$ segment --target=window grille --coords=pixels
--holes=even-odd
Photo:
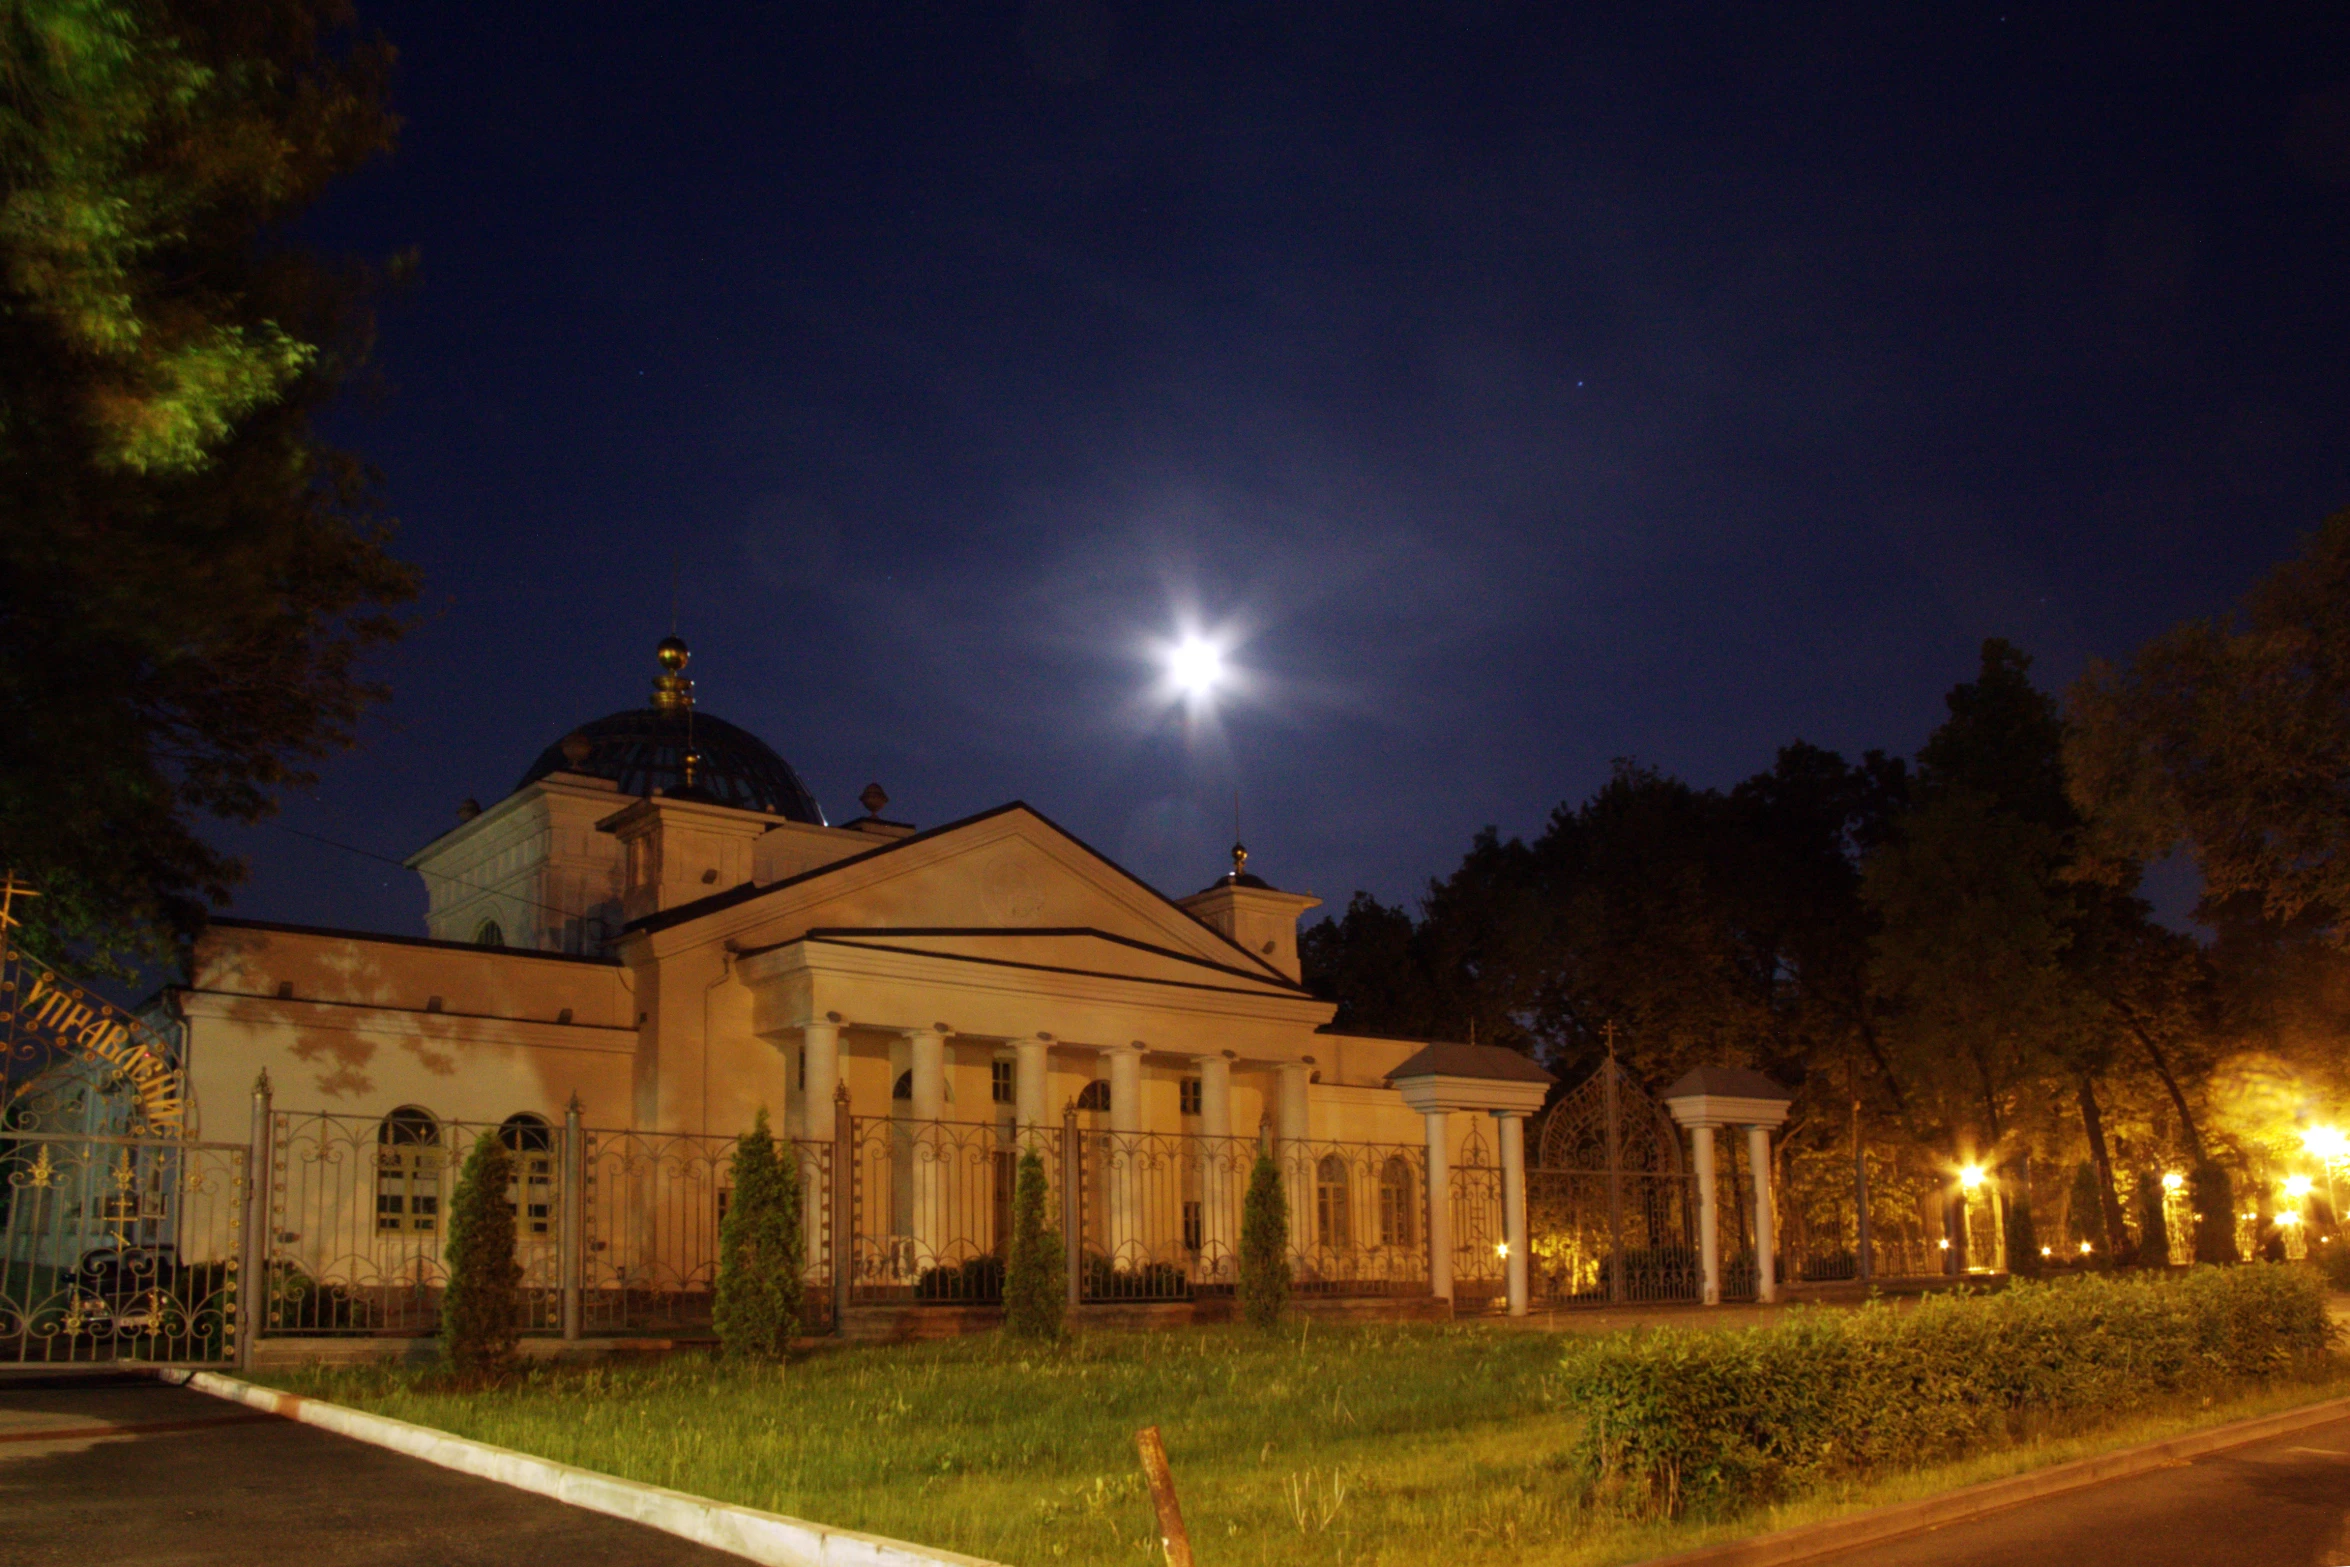
[[[1080,1110],[1095,1111],[1108,1111],[1111,1106],[1111,1085],[1106,1079],[1097,1079],[1088,1083],[1079,1096],[1077,1106]]]
[[[991,1062],[991,1097],[994,1104],[1013,1104],[1016,1098],[1014,1071],[1015,1063],[1011,1061],[997,1060]]]
[[[1198,1116],[1202,1114],[1202,1080],[1194,1076],[1179,1079],[1179,1114],[1186,1116]]]
[[[1345,1160],[1336,1155],[1326,1155],[1318,1161],[1316,1174],[1317,1230],[1320,1244],[1331,1247],[1345,1247],[1351,1242],[1348,1173]]]
[[[1416,1225],[1420,1196],[1416,1172],[1408,1161],[1392,1155],[1382,1167],[1379,1190],[1380,1244],[1385,1247],[1410,1248],[1416,1245]]]
[[[499,1140],[514,1155],[515,1179],[509,1187],[508,1202],[515,1212],[518,1229],[522,1234],[541,1235],[550,1234],[556,1207],[552,1128],[542,1117],[526,1112],[509,1117],[500,1127]]]

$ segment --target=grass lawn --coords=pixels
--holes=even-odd
[[[479,1395],[436,1391],[431,1373],[388,1368],[277,1373],[269,1384],[594,1469],[830,1524],[936,1545],[1010,1564],[1156,1562],[1156,1532],[1132,1442],[1139,1426],[1161,1425],[1201,1567],[1435,1563],[1598,1567],[1976,1481],[2249,1414],[2350,1393],[2350,1375],[2141,1411],[2124,1425],[2086,1436],[2052,1432],[1962,1463],[1847,1488],[1740,1520],[1663,1525],[1619,1519],[1595,1508],[1563,1460],[1574,1426],[1554,1401],[1557,1336],[1474,1326],[1292,1327],[1273,1337],[1228,1327],[1079,1335],[1057,1349],[1021,1350],[990,1334],[922,1345],[829,1347],[783,1368],[745,1368],[688,1356],[638,1364],[542,1368],[511,1388]]]

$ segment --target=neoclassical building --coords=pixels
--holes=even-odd
[[[1399,1149],[1395,1155],[1319,1155],[1291,1185],[1294,1243],[1419,1255],[1422,1287],[1442,1282],[1451,1253],[1499,1250],[1492,1236],[1459,1237],[1442,1193],[1455,1166],[1494,1170],[1517,1156],[1517,1118],[1540,1104],[1547,1076],[1504,1052],[1430,1056],[1395,1086],[1423,1044],[1330,1032],[1334,1009],[1300,984],[1297,921],[1319,901],[1249,874],[1238,846],[1229,872],[1179,898],[1157,891],[1021,801],[928,829],[890,819],[879,787],[865,790],[863,815],[834,826],[791,766],[761,739],[697,709],[683,642],[663,641],[650,704],[585,723],[546,746],[502,800],[463,807],[451,828],[407,858],[430,895],[423,935],[389,935],[222,918],[202,940],[189,983],[166,998],[179,1030],[192,1134],[221,1142],[246,1139],[256,1076],[266,1070],[277,1104],[376,1123],[385,1149],[432,1145],[435,1128],[465,1124],[520,1128],[516,1146],[542,1149],[561,1122],[636,1134],[735,1135],[764,1107],[780,1129],[815,1143],[852,1119],[995,1129],[1006,1149],[1024,1132],[1079,1124],[1099,1134]],[[1102,1198],[1107,1251],[1212,1276],[1230,1246],[1234,1194],[1193,1169],[1165,1201],[1165,1235],[1142,1236],[1137,1196]],[[923,1217],[934,1193],[899,1135],[897,1219],[918,1252],[907,1277],[984,1253],[1001,1222],[1001,1190],[979,1221]],[[377,1178],[376,1228],[426,1227],[437,1199]]]

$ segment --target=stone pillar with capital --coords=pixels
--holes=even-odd
[[[1454,1255],[1450,1175],[1449,1110],[1431,1109],[1425,1112],[1428,1268],[1431,1294],[1437,1299],[1450,1303],[1454,1292],[1453,1269]]]
[[[1314,1229],[1315,1168],[1309,1144],[1310,1132],[1309,1090],[1312,1068],[1311,1060],[1279,1064],[1276,1109],[1276,1161],[1280,1170],[1288,1209],[1291,1245],[1294,1252],[1308,1258],[1320,1240]]]
[[[1508,1315],[1521,1318],[1529,1313],[1529,1266],[1523,1112],[1495,1111],[1500,1148]]]
[[[1129,1044],[1102,1048],[1110,1085],[1109,1134],[1104,1141],[1101,1163],[1108,1247],[1113,1267],[1122,1270],[1139,1268],[1149,1260],[1147,1238],[1142,1232],[1142,1217],[1141,1078],[1143,1043],[1138,1040]]]
[[[1713,1306],[1721,1305],[1718,1199],[1714,1126],[1707,1123],[1692,1126],[1693,1165],[1697,1188],[1699,1215],[1699,1241],[1702,1287],[1702,1305]]]
[[[1013,1040],[1015,1055],[1015,1121],[1025,1143],[1050,1125],[1052,1118],[1048,1101],[1050,1038],[1044,1034]]]
[[[1222,1052],[1198,1058],[1201,1098],[1201,1138],[1199,1148],[1201,1223],[1200,1271],[1202,1279],[1225,1280],[1236,1278],[1237,1256],[1236,1194],[1244,1188],[1252,1152],[1232,1139],[1231,1104],[1231,1052]]]
[[[954,1150],[940,1122],[944,1120],[946,1039],[945,1025],[902,1031],[908,1054],[911,1213],[908,1230],[914,1241],[915,1270],[936,1266],[952,1244],[952,1178],[954,1171]]]
[[[811,1141],[831,1141],[834,1137],[834,1099],[841,1082],[839,1040],[841,1019],[838,1013],[829,1013],[804,1025],[801,1031],[801,1090],[798,1095],[800,1136]],[[803,1236],[809,1239],[804,1249],[811,1275],[817,1270],[820,1250],[814,1239],[826,1233],[830,1221],[819,1182],[809,1181],[803,1190]],[[848,1182],[851,1172],[843,1165],[834,1169],[833,1180]]]

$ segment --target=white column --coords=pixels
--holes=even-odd
[[[1757,1300],[1762,1303],[1771,1303],[1777,1299],[1774,1252],[1775,1248],[1771,1178],[1770,1127],[1750,1124],[1746,1129],[1754,1209],[1753,1230],[1757,1255]]]
[[[1204,1279],[1228,1279],[1235,1276],[1237,1263],[1235,1193],[1241,1189],[1254,1155],[1232,1141],[1231,1102],[1231,1060],[1227,1052],[1198,1057],[1197,1065],[1201,1088],[1201,1138],[1198,1148],[1202,1229],[1199,1275]]]
[[[1051,1118],[1048,1105],[1049,1039],[1040,1036],[1015,1040],[1015,1123],[1024,1134],[1046,1127]]]
[[[1514,1317],[1527,1316],[1529,1309],[1528,1239],[1524,1155],[1523,1114],[1496,1112],[1501,1161],[1508,1314]]]
[[[915,1268],[935,1266],[952,1243],[949,1181],[953,1152],[937,1123],[944,1118],[946,1036],[936,1027],[904,1031],[911,1080],[909,1109],[911,1210],[909,1230],[915,1241]]]
[[[1691,1127],[1695,1172],[1698,1185],[1700,1245],[1703,1303],[1709,1307],[1721,1304],[1719,1242],[1714,1133],[1710,1124]]]
[[[1133,1269],[1148,1261],[1147,1237],[1142,1233],[1141,1150],[1141,1042],[1103,1048],[1110,1086],[1109,1135],[1104,1142],[1101,1162],[1110,1259],[1114,1268]]]
[[[800,1096],[801,1135],[812,1141],[831,1141],[834,1135],[835,1095],[840,1079],[838,1016],[829,1015],[803,1026],[801,1044],[804,1089]],[[811,1272],[818,1268],[823,1249],[820,1237],[828,1235],[831,1217],[825,1206],[821,1183],[809,1180],[803,1191],[803,1223],[804,1251]],[[834,1179],[847,1180],[851,1174],[847,1169],[836,1169]]]
[[[1313,1228],[1316,1174],[1307,1144],[1310,1135],[1309,1088],[1311,1065],[1301,1062],[1286,1062],[1279,1064],[1275,1122],[1276,1160],[1281,1174],[1289,1216],[1290,1239],[1293,1250],[1309,1260],[1320,1239]]]
[[[1453,1295],[1453,1249],[1449,1147],[1449,1112],[1426,1111],[1427,1219],[1426,1225],[1431,1293],[1435,1298],[1449,1302]]]

